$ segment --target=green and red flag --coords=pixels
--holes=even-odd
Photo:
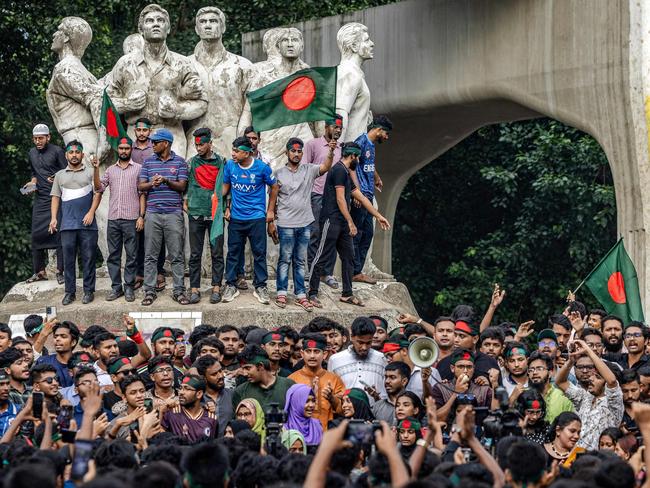
[[[105,140],[116,152],[118,147],[120,138],[128,137],[126,129],[123,126],[118,112],[111,100],[106,90],[104,88],[100,120],[100,147]]]
[[[219,236],[223,235],[224,229],[224,210],[223,187],[223,172],[225,166],[223,163],[219,168],[211,200],[211,209],[212,223],[209,236],[211,245],[215,246]]]
[[[633,263],[627,253],[621,238],[583,281],[608,313],[619,316],[626,324],[632,321],[644,321],[644,317],[639,288],[637,274]]]
[[[256,90],[247,93],[253,120],[253,127],[258,131],[263,131],[300,123],[331,119],[335,116],[336,100],[337,67],[318,67],[300,70],[287,77],[275,81]]]

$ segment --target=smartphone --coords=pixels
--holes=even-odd
[[[63,429],[60,430],[61,434],[61,438],[64,443],[71,444],[75,442],[76,438],[77,431],[70,430],[61,428]]]
[[[472,453],[473,452],[471,448],[461,448],[462,454],[463,452],[464,463],[470,463],[470,461]]]
[[[58,413],[57,418],[57,423],[61,431],[69,429],[71,420],[73,415],[73,406],[61,406]]]
[[[153,409],[153,400],[150,398],[146,398],[144,401],[144,406],[146,410],[147,413],[150,413]]]
[[[75,481],[80,481],[88,471],[88,464],[95,444],[91,441],[83,440],[79,440],[75,442],[75,452],[72,464],[71,479]]]
[[[57,312],[56,307],[52,306],[47,306],[46,309],[46,321],[50,321],[56,318],[57,314]]]
[[[32,412],[34,417],[38,419],[42,418],[43,410],[43,405],[44,397],[43,393],[39,392],[33,392],[32,397]]]

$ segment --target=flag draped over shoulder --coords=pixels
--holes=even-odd
[[[223,181],[223,176],[226,162],[220,166],[214,188],[214,191],[211,199],[212,203],[212,208],[211,212],[212,220],[212,225],[210,231],[210,242],[212,246],[216,245],[216,242],[219,237],[223,235],[224,229],[224,224]]]
[[[247,94],[251,110],[254,128],[258,131],[262,131],[300,123],[330,119],[335,115],[336,101],[337,67],[318,67],[304,69],[262,87]]]
[[[608,313],[619,316],[626,324],[632,321],[644,321],[644,315],[640,295],[637,274],[633,263],[626,252],[622,237],[592,271],[584,281],[586,285]]]
[[[101,139],[105,140],[116,152],[118,147],[120,138],[127,137],[127,131],[123,126],[118,113],[109,96],[106,90],[104,88],[102,103],[100,122],[100,147],[101,145]]]

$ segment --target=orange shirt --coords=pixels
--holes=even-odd
[[[323,430],[327,430],[328,421],[332,420],[335,412],[330,401],[323,396],[321,392],[325,388],[330,384],[333,394],[341,399],[345,390],[345,385],[339,376],[322,368],[315,374],[304,367],[292,374],[288,377],[297,383],[308,385],[313,389],[316,396],[316,407],[314,413],[314,417],[320,421],[323,427]],[[339,409],[335,413],[341,413],[339,402]]]

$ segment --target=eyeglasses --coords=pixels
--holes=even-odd
[[[538,346],[539,348],[548,347],[556,347],[556,342],[551,340],[552,341],[542,341],[538,342]]]
[[[529,367],[527,370],[528,373],[542,372],[547,370],[549,369],[543,366],[539,366],[537,367]]]
[[[643,333],[641,332],[635,332],[633,333],[625,333],[624,338],[628,339],[635,338],[639,338],[643,337]]]
[[[58,378],[55,376],[51,377],[49,377],[42,379],[37,383],[40,383],[45,382],[49,384],[53,384],[55,381],[58,385],[59,381]]]
[[[158,368],[152,373],[155,374],[159,374],[157,373],[166,374],[170,374],[174,371],[173,370],[172,368]]]
[[[138,374],[136,369],[134,368],[130,369],[124,370],[118,372],[118,374],[122,374],[126,376],[131,375],[136,375]]]
[[[591,343],[587,342],[587,345],[592,349],[599,349],[603,347],[603,343]]]

